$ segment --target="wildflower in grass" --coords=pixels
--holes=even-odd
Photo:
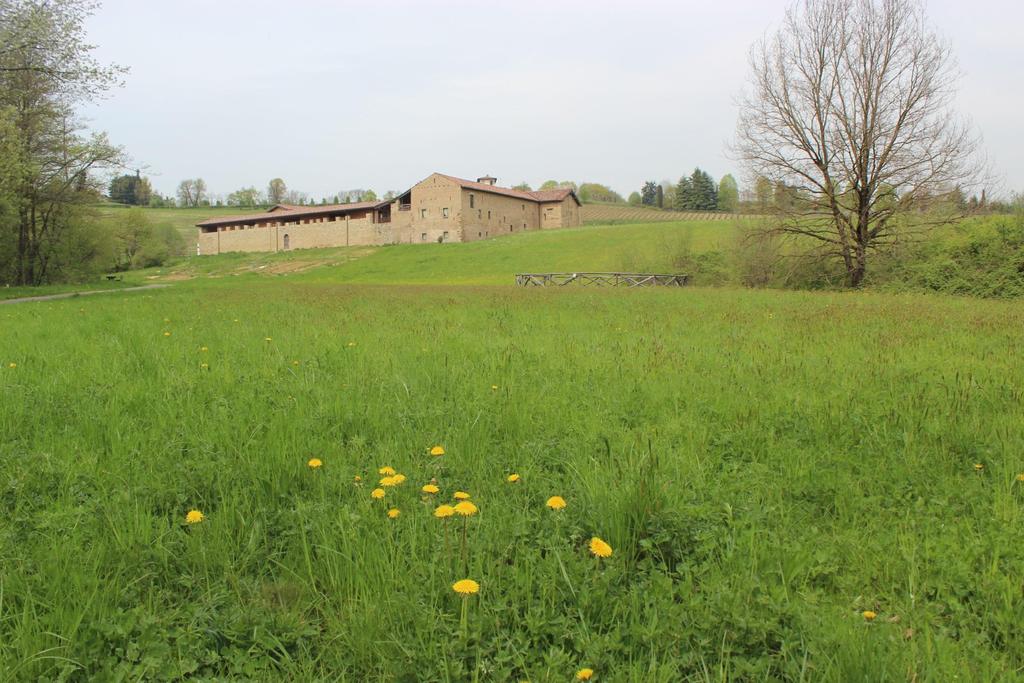
[[[508,483],[518,483],[521,479],[520,475],[516,473],[511,473],[513,474],[508,475],[506,479]]]
[[[460,515],[468,517],[477,513],[478,509],[476,505],[466,499],[454,505],[454,510]]]
[[[204,362],[205,363],[201,363],[200,368],[204,370],[210,369],[209,368],[209,364]]]
[[[351,341],[346,345],[349,347],[354,347],[356,346],[356,342],[352,341]]]
[[[200,352],[208,352],[208,347],[204,346],[203,345],[200,349]]]
[[[428,494],[433,495],[439,493],[439,487],[433,484],[425,484],[421,489],[422,492]]]
[[[392,508],[387,511],[387,515],[389,519],[397,519],[400,515],[400,510],[397,508]]]
[[[465,596],[476,594],[479,592],[479,583],[471,579],[463,579],[454,583],[452,586],[453,591],[460,595]]]
[[[497,391],[499,387],[497,386],[499,385],[492,385],[491,387],[492,391]]]
[[[560,496],[551,496],[546,502],[547,507],[553,510],[563,510],[566,506],[566,501]]]
[[[400,473],[396,473],[392,478],[395,485],[404,483],[407,479],[406,475]]]
[[[1021,482],[1024,482],[1024,473],[1021,473],[1017,475],[1017,480]]]
[[[862,611],[863,618],[867,621],[872,621],[876,618],[877,614],[873,611],[869,610]]]
[[[384,466],[386,467],[382,467],[377,471],[381,475],[392,476],[396,474],[396,472],[393,468],[389,466]]]
[[[309,468],[313,469],[317,469],[321,468],[323,463],[320,459],[316,458],[311,458],[307,464]]]
[[[976,463],[975,465],[974,463],[974,470],[979,471],[983,470],[984,466],[984,465],[980,463]]]
[[[387,476],[379,479],[379,485],[383,487],[390,487],[396,485],[395,477],[391,476]]]
[[[204,521],[205,516],[199,509],[194,509],[189,511],[186,515],[185,519],[186,523],[191,525],[200,523]]]
[[[460,491],[456,491],[454,494],[454,498],[461,501],[470,499],[470,494],[466,492]]]
[[[8,366],[11,369],[16,369],[17,367],[17,363],[13,362],[10,362]]]
[[[292,363],[293,366],[298,366],[300,365],[300,361],[298,360],[293,360]]]
[[[605,558],[610,557],[613,553],[611,546],[603,540],[597,537],[592,537],[589,544],[590,553],[600,558]]]
[[[164,321],[165,323],[169,323],[172,321],[168,318],[165,318]]]
[[[593,677],[594,671],[590,668],[583,668],[576,672],[576,680],[580,681],[584,681],[589,680]]]
[[[272,338],[270,337],[265,337],[265,341],[268,342],[272,342]]]
[[[356,483],[361,483],[362,481],[362,477],[359,475],[354,475],[353,480]]]
[[[446,518],[450,517],[455,514],[455,509],[452,505],[442,504],[436,508],[434,512],[434,516],[438,518]]]
[[[171,332],[169,331],[164,331],[163,336],[168,337],[172,336],[171,335]]]
[[[375,488],[371,493],[371,497],[376,500],[384,499],[385,494],[384,489],[380,488]]]
[[[444,448],[440,445],[436,445],[430,449],[430,455],[435,456],[442,456],[446,453]]]

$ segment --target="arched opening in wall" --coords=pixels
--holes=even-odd
[[[283,238],[283,249],[285,250],[289,250],[290,248],[290,238],[288,234],[285,234]]]

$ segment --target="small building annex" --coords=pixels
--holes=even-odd
[[[295,249],[407,243],[466,242],[526,231],[580,226],[580,202],[575,192],[568,188],[540,191],[522,191],[497,186],[495,178],[489,176],[470,181],[438,173],[434,173],[392,200],[316,206],[276,205],[264,213],[214,218],[197,224],[199,231],[198,253],[204,255],[243,251],[282,251]]]

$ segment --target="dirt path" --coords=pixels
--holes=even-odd
[[[4,300],[0,300],[0,305],[52,300],[94,295],[165,288],[171,286],[164,284],[152,284],[150,285],[138,286],[119,289],[83,291],[79,292],[71,292],[37,296],[24,297]]]

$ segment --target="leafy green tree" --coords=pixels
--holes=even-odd
[[[642,197],[640,193],[634,191],[629,195],[628,199],[628,203],[632,206],[642,206]]]
[[[738,186],[734,178],[731,174],[725,174],[719,182],[718,193],[718,209],[730,213],[737,211],[739,203],[739,191]]]
[[[285,181],[280,178],[275,178],[268,182],[267,197],[267,202],[271,205],[276,205],[284,202],[286,196],[288,191]]]
[[[528,183],[524,181],[512,187],[512,189],[525,192],[529,192],[533,190]]]
[[[360,201],[367,202],[372,202],[377,201],[377,197],[376,193],[372,190],[367,190],[361,195]]]
[[[624,203],[623,197],[606,186],[596,183],[584,183],[579,187],[578,194],[581,202],[585,203],[592,202],[615,203]]]
[[[657,202],[658,184],[653,181],[646,181],[640,192],[642,204],[649,206],[655,206]]]
[[[0,201],[8,207],[0,213],[0,281],[21,285],[36,285],[51,280],[82,275],[101,239],[86,207],[101,195],[90,172],[122,165],[124,154],[101,134],[86,135],[74,113],[120,83],[124,69],[99,63],[93,56],[94,48],[86,38],[85,27],[95,5],[87,0],[44,2],[33,0],[0,0],[0,111],[3,117],[0,165]]]
[[[111,181],[108,192],[109,199],[118,203],[136,206],[149,206],[152,194],[152,190],[149,180],[136,173],[118,176]]]
[[[228,206],[254,207],[262,204],[262,197],[258,189],[254,187],[243,188],[240,189],[228,195],[227,202]]]

